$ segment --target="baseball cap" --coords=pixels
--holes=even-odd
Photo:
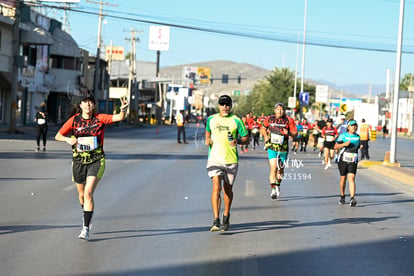
[[[278,102],[278,103],[275,104],[274,108],[276,108],[280,106],[284,109],[285,109],[285,107],[283,103]]]
[[[330,117],[329,114],[325,114],[325,118],[329,118]]]
[[[93,95],[89,95],[85,96],[81,98],[81,102],[86,101],[90,101],[94,103],[95,105],[95,99]]]
[[[332,123],[333,123],[333,119],[331,118],[330,118],[326,121]]]
[[[230,96],[226,95],[221,95],[218,100],[218,104],[221,105],[233,106],[232,105],[232,100]]]
[[[358,125],[356,121],[355,120],[351,120],[348,122],[348,126],[357,125]]]

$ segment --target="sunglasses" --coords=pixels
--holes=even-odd
[[[233,106],[229,103],[222,103],[224,102],[218,104],[221,106],[227,106],[229,107]]]

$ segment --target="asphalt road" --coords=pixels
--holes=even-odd
[[[271,201],[268,180],[268,163],[266,154],[262,149],[241,155],[239,171],[235,185],[230,230],[226,232],[208,232],[213,220],[210,203],[211,183],[206,173],[207,148],[202,145],[203,129],[187,129],[190,144],[177,144],[175,128],[162,126],[157,134],[156,128],[108,128],[105,140],[107,159],[105,174],[95,193],[95,210],[90,242],[77,239],[81,227],[82,211],[77,201],[76,189],[71,182],[71,153],[68,144],[48,141],[48,152],[34,153],[33,140],[0,139],[0,275],[323,275],[413,275],[414,245],[413,188],[374,174],[369,169],[359,169],[357,176],[357,207],[339,206],[339,175],[335,166],[325,172],[320,160],[314,152],[290,154],[290,168],[286,169],[281,199]],[[407,166],[414,166],[412,140],[400,140],[397,160]],[[371,158],[382,158],[390,140],[379,140],[371,144]]]

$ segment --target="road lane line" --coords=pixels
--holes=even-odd
[[[256,195],[255,191],[255,187],[254,184],[255,184],[252,180],[248,179],[247,178],[245,185],[245,196],[248,197],[252,197]]]
[[[71,185],[66,187],[61,190],[63,191],[68,191],[72,190],[76,188],[75,184],[71,184]]]

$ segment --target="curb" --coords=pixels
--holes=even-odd
[[[380,164],[376,164],[378,165],[373,165],[368,168],[382,175],[410,186],[414,187],[414,170],[412,169],[407,168],[403,167],[393,167]],[[379,162],[382,163],[384,162]]]

